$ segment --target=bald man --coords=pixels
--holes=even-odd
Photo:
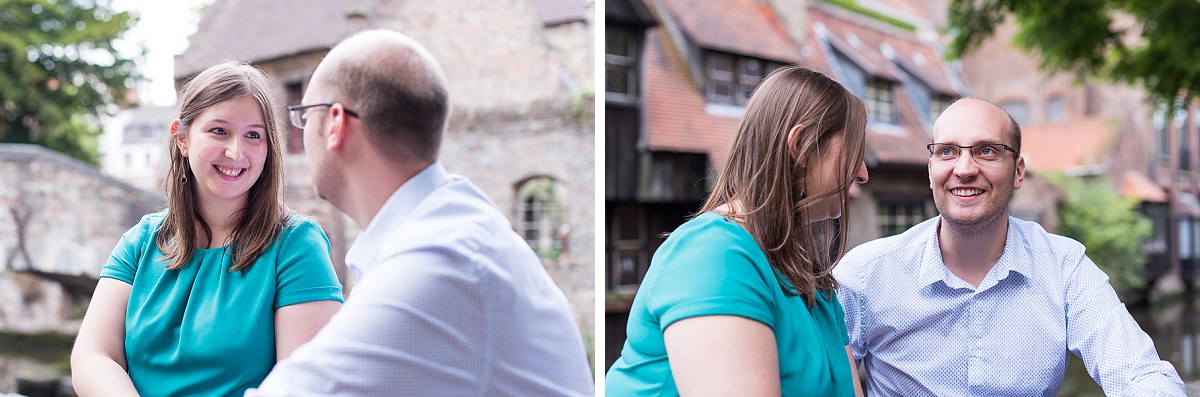
[[[304,131],[304,144],[318,194],[348,215],[364,229],[345,256],[349,268],[361,277],[343,307],[313,340],[279,363],[259,388],[247,396],[581,396],[593,394],[593,381],[580,334],[565,298],[546,273],[537,256],[486,196],[463,177],[448,174],[437,159],[450,107],[446,80],[436,61],[420,44],[397,32],[377,30],[359,33],[334,47],[315,70],[301,105],[289,106],[291,123]]]
[[[935,122],[928,166],[930,185],[940,215],[915,226],[904,233],[863,244],[850,251],[834,269],[854,359],[866,369],[870,396],[1057,396],[1071,352],[1082,359],[1093,378],[1109,396],[1185,396],[1184,384],[1170,363],[1160,360],[1153,344],[1119,300],[1106,275],[1084,254],[1085,247],[1072,239],[1048,233],[1038,224],[1009,217],[1008,202],[1025,177],[1019,125],[1000,107],[983,99],[967,98],[952,104]]]

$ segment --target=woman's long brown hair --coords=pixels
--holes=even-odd
[[[764,251],[769,262],[781,279],[785,294],[802,296],[811,308],[817,290],[834,291],[838,285],[832,274],[832,268],[845,252],[845,239],[837,236],[848,228],[849,189],[864,158],[865,134],[867,115],[864,103],[835,81],[818,72],[795,66],[788,66],[776,70],[763,80],[747,103],[744,116],[713,190],[702,207],[701,213],[715,210],[726,204],[730,210],[722,215],[739,220]],[[842,217],[807,224],[812,207],[824,198],[836,195],[841,201]],[[842,182],[829,191],[804,191],[811,178],[818,173],[837,173]],[[820,159],[828,155],[838,156],[841,160],[837,169],[819,169]],[[841,139],[841,153],[829,153],[835,139]],[[800,127],[789,148],[788,132],[796,126]]]
[[[284,203],[284,182],[281,135],[284,126],[279,104],[269,82],[261,70],[241,62],[224,62],[207,69],[184,84],[179,103],[179,129],[169,138],[170,166],[167,172],[164,186],[167,199],[167,213],[156,239],[156,245],[165,255],[166,269],[180,269],[189,263],[200,241],[207,242],[200,247],[211,245],[212,231],[200,215],[197,201],[196,182],[186,158],[175,143],[175,139],[185,139],[192,124],[201,113],[213,106],[240,97],[251,97],[259,104],[266,126],[266,141],[268,150],[261,175],[249,190],[246,206],[235,215],[235,227],[230,237],[229,250],[233,264],[229,271],[247,270],[281,232],[289,212]],[[198,232],[204,232],[204,240],[198,239]],[[181,182],[186,175],[189,183]]]

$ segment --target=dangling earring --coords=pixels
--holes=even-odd
[[[187,174],[185,174],[181,176],[181,183],[182,185],[186,185],[188,181],[186,175]]]

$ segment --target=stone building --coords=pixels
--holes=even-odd
[[[120,237],[145,214],[160,210],[166,204],[161,195],[140,189],[101,173],[87,164],[40,146],[21,144],[0,144],[0,330],[27,332],[58,330],[74,333],[94,289],[100,271]]]
[[[177,87],[208,66],[227,59],[247,60],[267,73],[285,104],[299,104],[314,68],[334,44],[358,31],[376,28],[397,30],[423,43],[443,67],[449,83],[452,111],[440,159],[450,172],[466,176],[479,186],[511,220],[516,231],[526,238],[542,258],[548,271],[568,297],[586,339],[594,326],[594,159],[593,4],[580,0],[537,0],[504,2],[463,0],[412,3],[388,0],[311,1],[301,6],[286,0],[216,1],[207,8],[186,51],[176,58]],[[344,266],[344,254],[359,231],[351,220],[316,196],[303,151],[300,129],[289,130],[287,169],[289,206],[317,219],[329,234],[340,279],[351,289]]]

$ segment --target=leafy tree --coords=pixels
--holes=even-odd
[[[1138,252],[1140,243],[1152,233],[1152,222],[1136,210],[1137,200],[1123,198],[1116,194],[1108,181],[1101,179],[1086,179],[1071,177],[1060,174],[1043,174],[1048,181],[1061,190],[1065,197],[1065,203],[1059,214],[1058,232],[1079,241],[1085,245],[1088,257],[1107,273],[1116,289],[1125,290],[1143,287],[1146,281],[1141,273],[1146,258]]]
[[[956,58],[968,53],[993,34],[996,27],[1012,15],[1017,25],[1016,44],[1038,57],[1043,68],[1052,71],[1071,71],[1119,82],[1143,85],[1154,100],[1164,105],[1181,96],[1186,103],[1200,95],[1200,62],[1196,62],[1195,55],[1200,48],[1200,34],[1196,34],[1195,24],[1200,18],[1200,2],[1193,0],[952,0],[949,13],[949,28],[954,36],[949,48],[949,56]]]
[[[0,78],[0,143],[30,143],[43,145],[94,165],[98,164],[97,138],[100,127],[95,115],[109,112],[112,104],[123,99],[126,92],[139,78],[133,60],[118,57],[111,43],[136,21],[128,12],[113,12],[106,0],[0,0]]]

